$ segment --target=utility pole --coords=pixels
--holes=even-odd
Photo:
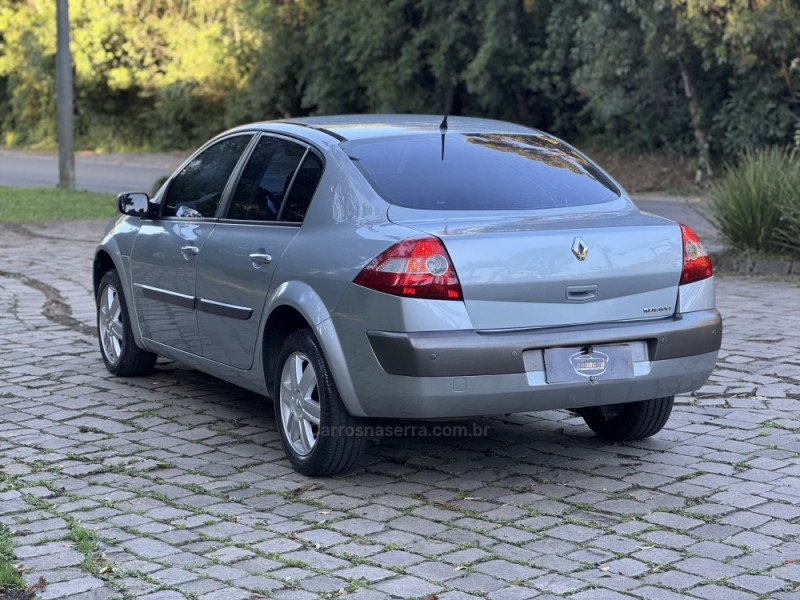
[[[56,0],[57,37],[56,74],[57,133],[59,149],[59,187],[69,189],[75,189],[74,132],[73,88],[72,61],[70,47],[70,29],[68,13],[68,0]]]

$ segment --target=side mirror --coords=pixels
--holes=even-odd
[[[130,216],[143,217],[150,215],[153,207],[150,201],[148,194],[141,192],[129,192],[117,195],[117,207],[120,213]]]

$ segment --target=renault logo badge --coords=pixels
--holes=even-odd
[[[579,261],[585,260],[587,256],[589,248],[585,241],[579,236],[574,239],[571,249],[572,252]]]

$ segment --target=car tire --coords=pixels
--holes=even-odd
[[[277,363],[273,396],[276,423],[284,450],[293,467],[302,474],[315,477],[333,475],[351,470],[359,459],[365,445],[366,438],[363,428],[365,420],[351,416],[341,400],[331,372],[320,345],[313,333],[307,329],[292,332],[284,341]]]
[[[137,347],[134,339],[126,302],[121,282],[117,271],[112,269],[105,273],[100,282],[96,299],[97,307],[97,327],[100,349],[106,368],[113,374],[119,376],[133,376],[144,375],[152,371],[158,355]]]
[[[640,440],[653,436],[661,430],[667,422],[671,414],[675,396],[669,396],[654,399],[617,405],[612,405],[583,409],[579,412],[586,423],[597,436],[606,440],[618,442]]]

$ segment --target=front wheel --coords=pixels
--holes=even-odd
[[[662,429],[670,417],[674,401],[674,396],[669,396],[648,400],[616,405],[609,405],[582,409],[578,411],[586,423],[598,437],[606,440],[619,442],[639,440],[653,436]]]
[[[101,353],[106,367],[112,373],[119,376],[131,376],[144,375],[151,371],[157,359],[157,355],[140,348],[135,344],[126,303],[120,279],[117,271],[113,269],[105,273],[99,284],[97,296],[97,327]]]
[[[363,451],[366,437],[363,428],[364,420],[351,416],[343,405],[328,365],[318,341],[310,330],[304,329],[295,332],[288,336],[284,343],[278,359],[273,397],[275,416],[284,451],[296,471],[309,476],[323,476],[336,474],[352,469]]]

